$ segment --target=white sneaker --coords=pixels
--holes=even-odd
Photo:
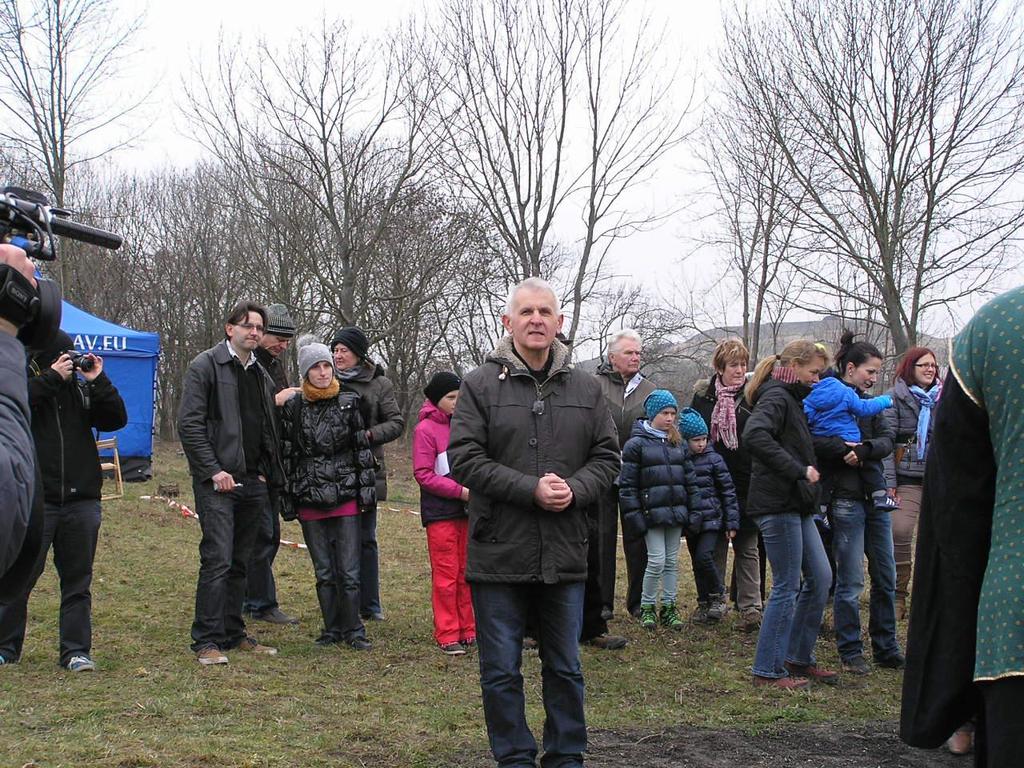
[[[72,656],[65,666],[68,671],[76,672],[93,671],[96,669],[96,665],[88,656],[82,655]]]

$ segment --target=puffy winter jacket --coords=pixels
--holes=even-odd
[[[342,392],[337,397],[310,402],[302,396],[292,397],[281,409],[283,445],[282,450],[288,480],[283,495],[282,508],[287,518],[292,510],[302,507],[329,510],[355,499],[361,510],[372,507],[376,503],[374,460],[365,432],[365,426],[360,412],[358,395]]]
[[[570,367],[568,347],[557,341],[552,344],[550,374],[540,384],[514,353],[511,337],[505,336],[483,364],[465,376],[452,422],[448,454],[453,478],[470,489],[469,515],[470,525],[466,577],[469,582],[552,583],[585,581],[587,573],[588,521],[619,470],[619,447],[608,407],[595,376]],[[534,493],[541,477],[550,472],[561,476],[573,490],[574,503],[561,512],[549,512],[534,504]]]
[[[720,441],[714,443],[715,450],[724,458],[735,487],[736,494],[742,514],[746,504],[751,475],[751,456],[742,439],[743,430],[752,410],[751,406],[747,403],[741,390],[735,397],[735,411],[737,426],[737,434],[740,439],[736,450],[730,450]],[[712,414],[717,400],[717,386],[720,380],[716,374],[708,383],[697,382],[691,406],[701,414],[706,424],[710,427]]]
[[[906,483],[920,484],[923,479],[927,454],[924,459],[919,459],[917,453],[917,432],[920,404],[903,379],[899,378],[890,392],[895,404],[893,409],[884,411],[883,416],[887,426],[894,433],[895,451],[884,459],[883,464],[887,486],[893,488]],[[928,427],[928,446],[930,446],[937,408],[933,407]],[[937,379],[932,387],[942,387]],[[896,453],[900,454],[898,465],[896,461]]]
[[[812,436],[840,436],[844,441],[861,442],[861,431],[857,419],[874,416],[893,406],[893,398],[888,395],[873,397],[866,397],[834,376],[830,376],[820,380],[811,390],[810,394],[803,400],[803,407]]]
[[[384,460],[384,444],[396,440],[403,434],[405,427],[405,420],[398,405],[393,384],[380,366],[367,359],[359,365],[357,376],[340,381],[342,390],[357,393],[360,397],[360,407],[366,430],[370,432],[370,444],[377,461],[377,500],[382,501],[387,499],[387,475]]]
[[[700,531],[738,530],[740,522],[740,514],[734,484],[727,465],[722,455],[718,454],[709,443],[703,453],[691,455],[696,477],[696,483],[704,502],[701,508],[703,516]]]
[[[753,410],[741,438],[752,455],[752,475],[746,510],[747,516],[787,513],[807,515],[817,511],[818,489],[806,480],[807,467],[815,464],[814,444],[801,403],[808,390],[805,385],[784,383],[774,379],[767,379],[756,392]]]
[[[821,475],[821,490],[829,498],[823,498],[822,503],[832,498],[864,500],[868,498],[870,489],[864,488],[860,466],[852,466],[846,463],[843,457],[851,451],[844,438],[835,436],[813,436],[813,443],[817,461],[816,465]],[[854,450],[862,461],[882,461],[893,452],[895,432],[881,413],[858,419],[861,446]],[[851,385],[830,377],[862,399],[871,399]]]
[[[642,419],[635,423],[623,452],[619,485],[620,505],[623,515],[623,536],[634,538],[641,536],[650,528],[664,526],[683,526],[685,535],[700,532],[706,512],[710,516],[710,502],[704,499],[697,485],[697,479],[690,453],[685,443],[675,446],[649,431]]]
[[[443,456],[447,465],[447,450],[449,441],[451,416],[445,413],[427,399],[423,404],[419,413],[419,421],[414,430],[412,450],[414,477],[420,487],[420,511],[421,523],[425,526],[433,522],[458,518],[467,516],[465,505],[460,499],[464,488],[450,476],[450,468],[442,474],[438,474],[438,459]]]

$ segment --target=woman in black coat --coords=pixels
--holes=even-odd
[[[816,665],[814,650],[831,579],[831,570],[812,515],[817,506],[817,475],[813,444],[801,404],[827,362],[823,348],[809,341],[795,341],[786,346],[781,354],[761,360],[746,388],[746,399],[755,406],[743,432],[743,440],[752,456],[752,472],[746,513],[755,520],[761,532],[772,571],[773,585],[765,609],[753,665],[754,683],[787,689],[806,688],[809,678],[830,684],[837,681],[837,675]]]
[[[324,631],[316,641],[320,646],[343,642],[358,651],[371,648],[359,611],[360,581],[360,513],[376,504],[374,460],[365,432],[358,395],[340,391],[330,351],[325,345],[313,342],[301,347],[298,354],[300,372],[302,376],[302,395],[289,400],[282,409],[283,456],[288,477],[282,505],[291,520],[298,516],[314,567],[317,595],[324,622]]]

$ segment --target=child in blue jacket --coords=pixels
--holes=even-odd
[[[862,399],[859,392],[836,377],[831,376],[823,379],[813,386],[811,392],[802,402],[812,436],[839,437],[853,445],[863,440],[857,419],[874,416],[894,404],[891,396],[885,395]],[[898,502],[889,496],[881,461],[866,460],[861,462],[860,473],[864,487],[870,490],[874,508],[890,511],[899,507]]]
[[[694,623],[709,624],[721,621],[727,612],[723,574],[719,573],[714,560],[714,553],[717,541],[723,534],[732,540],[740,525],[740,513],[734,484],[725,460],[708,441],[708,426],[699,412],[692,408],[681,410],[679,418],[679,432],[687,441],[703,503],[700,508],[702,515],[699,531],[686,537],[691,559],[698,596],[698,606],[691,619]]]

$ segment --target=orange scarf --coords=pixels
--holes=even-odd
[[[337,397],[340,391],[340,382],[335,378],[327,388],[319,388],[314,386],[306,379],[303,380],[302,387],[302,393],[306,400],[312,402],[329,399]]]

